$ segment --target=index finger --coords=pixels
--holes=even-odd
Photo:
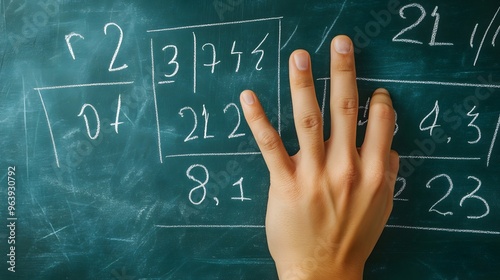
[[[290,156],[289,156],[277,131],[273,128],[256,96],[252,91],[247,90],[242,92],[240,98],[245,118],[250,128],[261,151],[272,178],[275,176],[286,176],[292,172],[293,166]]]

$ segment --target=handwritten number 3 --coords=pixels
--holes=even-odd
[[[463,197],[460,202],[460,206],[462,207],[464,202],[468,199],[475,199],[481,201],[484,205],[486,209],[485,213],[479,216],[467,216],[467,218],[472,219],[479,219],[484,217],[488,215],[490,211],[489,206],[485,199],[481,197],[476,195],[476,192],[480,189],[481,185],[481,181],[477,178],[473,176],[468,176],[469,181],[470,180],[475,180],[478,184],[476,188],[475,188],[473,192]]]
[[[115,23],[109,23],[104,26],[104,34],[107,35],[107,30],[109,26],[114,26],[119,29],[120,35],[119,40],[115,51],[108,69],[110,71],[108,72],[113,72],[122,70],[128,68],[128,66],[127,64],[123,64],[122,66],[115,68],[114,69],[114,64],[117,56],[121,47],[121,46],[123,39],[123,32],[119,25],[118,25]]]

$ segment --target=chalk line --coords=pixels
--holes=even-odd
[[[43,109],[45,113],[46,118],[48,125],[49,131],[51,138],[52,143],[55,157],[56,161],[57,167],[60,168],[60,165],[57,150],[53,133],[50,121],[46,107],[40,90],[37,90],[42,104]]]
[[[493,137],[493,139],[490,146],[488,153],[487,160],[487,166],[489,166],[490,161],[493,149],[497,138],[500,125],[500,116],[499,114],[499,118],[497,122]]]
[[[152,38],[150,42],[151,44],[151,51],[152,71],[152,81],[153,93],[155,109],[155,113],[157,129],[157,138],[160,163],[163,163],[163,159],[161,147],[161,136],[160,132],[159,115],[158,110],[157,97],[155,79],[155,70],[154,55],[153,44],[153,40]]]
[[[500,90],[500,85],[492,84],[488,84],[466,83],[449,82],[435,81],[430,81],[408,80],[383,79],[358,77],[357,79],[358,81],[377,82],[389,83],[412,84],[432,85],[449,86],[469,87],[490,88],[499,88]],[[320,81],[326,80],[330,80],[330,78],[319,78]]]
[[[237,156],[256,155],[261,155],[261,152],[246,152],[242,153],[196,153],[188,154],[168,155],[164,157],[166,158],[171,158],[188,157],[192,157],[211,156]]]
[[[399,157],[403,159],[423,159],[442,160],[457,160],[470,161],[478,161],[482,159],[478,157],[451,157],[427,156],[407,156],[403,155]]]
[[[417,230],[432,231],[448,232],[459,233],[468,233],[485,234],[496,235],[500,235],[500,232],[494,231],[481,230],[465,229],[444,228],[428,227],[411,226],[397,225],[387,225],[384,227],[388,228],[405,229]]]
[[[35,88],[33,89],[39,91],[50,90],[60,89],[77,88],[89,87],[108,86],[125,85],[129,85],[134,83],[133,81],[130,81],[126,82],[119,82],[99,83],[77,84],[71,85],[65,85],[55,86],[45,87]]]
[[[236,21],[230,22],[216,23],[208,24],[194,25],[177,27],[169,28],[157,29],[149,30],[146,32],[150,33],[168,31],[187,29],[201,28],[208,27],[220,26],[229,25],[241,24],[258,22],[267,21],[278,20],[283,18],[282,16],[280,17],[274,17],[257,19],[249,20]]]
[[[155,225],[156,228],[165,228],[169,229],[182,228],[203,228],[201,229],[208,228],[253,228],[262,229],[266,227],[263,225]]]

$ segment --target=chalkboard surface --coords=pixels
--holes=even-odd
[[[384,86],[392,93],[397,114],[394,148],[401,154],[401,167],[395,193],[393,214],[365,269],[365,279],[496,279],[500,273],[500,140],[497,136],[500,124],[500,6],[497,0],[457,1],[353,0],[275,1],[216,0],[202,1],[133,1],[7,0],[0,3],[0,148],[0,220],[0,279],[278,279],[267,248],[264,223],[269,175],[242,114],[238,99],[239,93],[248,87],[257,91],[274,126],[279,130],[291,154],[298,149],[292,116],[287,73],[288,54],[302,47],[312,54],[319,103],[329,104],[329,41],[337,34],[349,34],[355,43],[360,97],[359,138],[362,142],[371,91]]]

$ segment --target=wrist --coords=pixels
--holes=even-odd
[[[363,273],[364,265],[340,264],[334,264],[334,262],[319,264],[312,259],[307,259],[299,265],[277,265],[278,276],[280,280],[341,280],[359,280],[363,279]]]

